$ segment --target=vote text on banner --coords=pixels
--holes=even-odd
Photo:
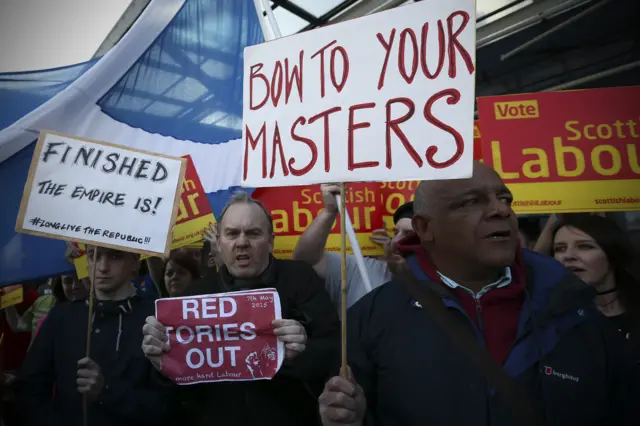
[[[108,143],[90,140],[49,132],[43,132],[36,145],[22,199],[16,226],[17,232],[79,242],[146,254],[167,254],[171,246],[172,229],[178,212],[177,201],[184,172],[186,160],[132,149]]]
[[[640,86],[478,98],[480,119],[482,124],[482,137],[484,160],[498,171],[514,194],[514,210],[520,214],[577,212],[620,211],[640,210],[640,116]]]
[[[262,380],[272,378],[280,368],[284,359],[284,346],[273,333],[271,321],[282,318],[279,294],[275,289],[262,289],[258,290],[190,297],[160,299],[156,301],[156,319],[166,327],[171,349],[162,356],[162,373],[179,385],[186,385],[205,382]]]
[[[475,0],[452,0],[448,1],[424,1],[246,48],[244,55],[243,143],[243,186],[262,187],[305,185],[326,182],[386,181],[461,178],[471,176],[473,155],[472,151],[475,71]]]

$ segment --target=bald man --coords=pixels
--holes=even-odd
[[[422,182],[416,193],[412,223],[417,235],[403,240],[397,245],[413,275],[438,296],[455,321],[468,328],[497,364],[523,388],[548,425],[598,426],[639,424],[637,413],[630,414],[635,383],[633,367],[623,341],[593,306],[594,291],[552,259],[519,248],[517,220],[511,206],[513,196],[494,170],[477,162],[471,179]],[[320,410],[324,426],[348,425],[353,426],[443,426],[447,425],[518,426],[520,418],[505,402],[506,397],[495,392],[482,373],[399,283],[392,281],[374,290],[351,308],[348,318],[349,335],[348,348],[352,379],[331,378],[320,398]]]

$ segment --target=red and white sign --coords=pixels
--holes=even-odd
[[[306,185],[332,181],[393,181],[462,178],[471,176],[473,157],[475,66],[475,0],[425,0],[413,4],[249,47],[244,52],[243,143],[243,187],[265,187]]]
[[[260,380],[273,378],[281,366],[284,358],[284,344],[273,334],[272,321],[281,318],[281,306],[278,292],[274,289],[261,289],[257,290],[189,297],[160,299],[156,301],[156,319],[166,327],[171,350],[162,356],[162,373],[179,385],[184,385],[207,382]]]

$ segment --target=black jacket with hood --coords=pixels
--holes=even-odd
[[[169,402],[167,389],[160,387],[154,377],[154,369],[141,350],[142,330],[146,317],[154,314],[154,301],[137,295],[129,299],[117,302],[96,300],[94,306],[91,358],[100,366],[105,385],[97,401],[88,403],[88,423],[92,426],[160,426],[166,424]],[[88,304],[86,300],[58,304],[52,309],[43,323],[29,351],[21,372],[18,396],[18,401],[26,417],[26,426],[81,426],[83,422],[83,399],[77,388],[77,362],[85,357],[88,313]]]
[[[239,281],[232,277],[224,265],[215,276],[195,281],[183,296],[210,294],[261,288],[276,288],[280,296],[283,319],[295,319],[304,325],[308,338],[305,351],[299,355],[290,363],[286,361],[273,379],[243,382],[223,382],[173,387],[175,395],[182,401],[182,409],[177,418],[182,422],[194,426],[255,426],[311,426],[319,424],[317,400],[327,379],[334,373],[339,361],[340,325],[336,310],[324,288],[324,283],[308,264],[298,261],[271,259],[269,267],[259,278]]]
[[[553,259],[525,250],[511,269],[520,267],[526,280],[523,286],[524,297],[518,321],[516,337],[502,367],[511,377],[522,385],[535,405],[539,406],[549,426],[628,426],[640,424],[637,371],[622,339],[594,306],[594,291]],[[484,376],[410,295],[400,283],[392,281],[372,291],[351,308],[348,316],[349,362],[356,380],[363,388],[367,398],[368,414],[366,426],[437,426],[454,425],[493,426],[519,426],[519,420],[501,396],[494,391]],[[431,277],[421,269],[415,255],[410,252],[404,253],[415,276],[438,294],[456,321],[466,324],[484,346],[483,333],[461,306],[454,293],[440,283],[433,282]],[[415,252],[419,257],[422,249],[417,245]]]

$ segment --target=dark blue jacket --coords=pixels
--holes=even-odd
[[[91,352],[91,358],[100,366],[105,385],[97,401],[88,403],[88,422],[90,426],[163,426],[166,422],[170,406],[169,393],[153,380],[154,369],[141,351],[142,329],[146,317],[154,314],[154,301],[137,295],[127,300],[119,302],[95,300]],[[58,304],[52,309],[42,325],[29,351],[21,372],[18,401],[26,418],[25,426],[81,426],[83,422],[83,399],[77,388],[77,362],[86,356],[86,340],[88,321],[88,305],[85,300]]]
[[[637,373],[623,339],[593,305],[594,292],[553,259],[528,251],[524,254],[527,288],[518,326],[518,335],[503,368],[528,391],[533,402],[538,404],[545,413],[548,426],[624,426],[640,424],[640,401],[636,396]],[[452,343],[447,336],[397,282],[390,282],[372,291],[351,308],[348,317],[349,339],[349,363],[356,379],[366,392],[368,411],[366,426],[518,426],[518,419],[513,417],[501,396],[493,391],[484,377]],[[454,314],[454,318],[471,326],[477,336],[482,336],[453,297],[439,284],[424,282],[441,294],[442,301]]]

